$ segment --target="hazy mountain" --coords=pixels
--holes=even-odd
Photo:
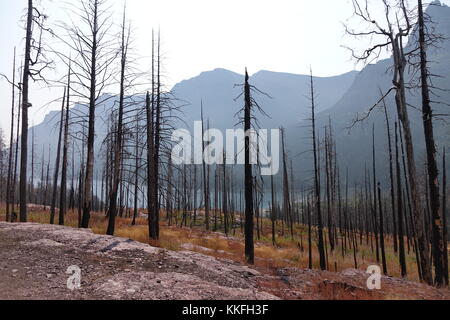
[[[353,175],[363,175],[365,162],[370,163],[372,140],[372,126],[375,125],[376,134],[377,164],[379,168],[379,173],[386,175],[388,166],[386,129],[384,113],[379,110],[374,111],[370,117],[362,124],[358,124],[350,132],[346,129],[350,126],[357,113],[361,114],[368,111],[381,97],[380,90],[386,92],[391,87],[392,79],[392,73],[390,69],[392,61],[388,59],[366,67],[357,76],[351,87],[339,101],[331,108],[318,114],[319,126],[323,126],[331,117],[335,129],[339,156],[343,166],[350,168]],[[440,103],[450,103],[450,92],[445,90],[450,90],[450,53],[450,41],[446,40],[439,44],[439,48],[429,48],[428,55],[431,73],[441,77],[433,77],[433,86],[444,90],[435,89],[432,99],[436,102],[432,104],[435,115],[448,114],[450,107]],[[418,166],[426,161],[423,122],[421,115],[421,95],[419,90],[411,90],[407,96],[407,102],[411,105],[409,113]],[[426,11],[435,23],[436,33],[450,39],[450,8],[437,2]],[[434,123],[435,127],[435,136],[439,153],[441,153],[443,146],[450,147],[450,124],[438,117]],[[393,93],[386,100],[390,118],[392,131],[396,120],[396,107]],[[305,146],[299,148],[304,151]],[[407,75],[410,80],[411,75]]]
[[[192,128],[194,121],[200,120],[200,105],[203,100],[205,119],[209,119],[211,127],[223,129],[233,128],[239,120],[236,114],[242,106],[242,99],[234,100],[240,93],[242,89],[236,85],[243,82],[244,76],[224,69],[217,69],[212,71],[202,73],[198,76],[175,85],[172,91],[173,95],[176,99],[175,104],[181,108],[183,123],[179,126]],[[252,84],[272,97],[261,95],[256,97],[271,118],[261,117],[261,125],[267,128],[275,128],[288,125],[295,126],[302,118],[298,110],[303,95],[306,91],[308,76],[261,71],[252,76]],[[56,151],[58,139],[58,126],[61,115],[59,111],[52,111],[47,115],[42,123],[31,129],[35,136],[35,152],[38,159],[36,163],[40,162],[43,147],[45,156],[48,159],[48,147]],[[352,84],[357,72],[350,72],[341,76],[326,78],[314,78],[317,83],[317,87],[332,94],[319,96],[318,101],[321,110],[325,110],[333,106],[344,94]],[[115,101],[115,96],[97,108],[95,151],[99,160],[102,154],[102,143],[107,132],[106,121]],[[72,115],[86,114],[87,110],[86,106],[77,104],[72,109]],[[75,124],[70,131],[81,133],[81,125]],[[52,153],[51,160],[53,163],[55,157]],[[31,153],[31,133],[29,148]],[[75,123],[81,119],[72,119]],[[78,164],[79,155],[75,159]],[[80,149],[77,143],[75,148]]]
[[[387,149],[386,130],[384,116],[377,108],[363,124],[356,125],[351,131],[347,129],[358,114],[366,112],[380,97],[380,90],[385,91],[391,85],[392,75],[389,69],[392,63],[389,59],[365,67],[361,72],[351,72],[335,77],[314,77],[319,135],[324,136],[323,127],[332,119],[341,169],[349,168],[351,178],[363,175],[365,162],[370,166],[372,141],[372,125],[375,125],[376,135],[377,164],[380,179],[386,178],[388,164],[386,155]],[[251,85],[268,95],[255,92],[254,97],[270,117],[259,116],[261,128],[271,128],[286,127],[289,155],[293,160],[299,181],[304,181],[309,177],[311,172],[310,135],[309,122],[305,120],[310,117],[309,84],[309,76],[265,71],[260,71],[250,77]],[[233,128],[239,121],[236,115],[243,105],[243,98],[236,99],[242,92],[243,75],[223,69],[216,69],[176,84],[172,91],[178,106],[182,106],[184,124],[179,125],[192,128],[194,120],[200,120],[200,106],[202,101],[204,107],[205,119],[209,119],[211,127],[222,129]],[[447,77],[450,73],[450,44],[448,40],[440,44],[440,49],[430,48],[429,55],[431,73],[443,76],[432,79],[434,86],[443,89],[450,89],[450,81]],[[423,128],[420,110],[420,92],[411,90],[406,98],[411,107],[409,111],[418,164],[425,162]],[[59,120],[59,112],[51,112],[45,119],[43,123],[35,127],[36,145],[35,150],[38,154],[49,145],[54,150],[57,144],[57,134],[56,125]],[[426,10],[436,24],[436,32],[450,39],[450,8],[436,3]],[[106,130],[105,119],[114,102],[114,97],[97,110],[96,133],[96,160],[101,158],[101,146]],[[445,121],[435,121],[435,133],[439,151],[445,144],[450,150],[450,126]],[[392,95],[386,99],[392,129],[396,120],[395,104]],[[450,92],[435,89],[434,101],[450,103]],[[436,114],[448,114],[449,107],[435,102],[433,106]],[[79,113],[86,107],[78,105],[73,108]]]
[[[175,97],[180,99],[179,104],[183,106],[183,118],[188,126],[192,127],[194,120],[200,120],[200,106],[203,101],[205,119],[209,119],[212,127],[223,129],[228,128],[233,128],[238,121],[237,114],[243,105],[243,98],[236,99],[241,93],[244,76],[224,69],[215,69],[215,70],[203,73],[196,77],[177,84],[172,91]],[[295,126],[305,117],[301,113],[303,97],[308,91],[309,76],[265,71],[259,71],[251,77],[251,84],[263,93],[254,92],[254,97],[269,117],[259,116],[260,125],[266,128],[273,128]],[[339,76],[322,78],[314,77],[317,89],[328,93],[318,96],[318,110],[327,110],[340,100],[353,83],[357,72],[350,72]]]

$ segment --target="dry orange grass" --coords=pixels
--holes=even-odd
[[[176,251],[184,250],[189,243],[189,250],[216,257],[228,259],[244,264],[244,252],[243,235],[238,227],[228,239],[224,234],[204,231],[203,227],[183,228],[172,226],[168,226],[166,222],[162,222],[159,242],[149,242],[147,218],[138,218],[135,226],[131,226],[131,219],[118,217],[116,223],[116,236],[133,240]],[[309,263],[308,248],[308,239],[307,228],[297,225],[294,230],[295,238],[291,238],[289,230],[279,230],[276,247],[272,246],[270,221],[264,219],[261,239],[255,242],[256,267],[271,269],[283,267],[290,267],[307,268]],[[328,250],[328,267],[330,271],[342,271],[346,269],[355,267],[352,248],[348,248],[343,256],[340,242],[333,253]],[[369,265],[377,264],[375,253],[371,249],[365,238],[361,245],[358,238],[357,264],[359,269],[366,270]],[[386,254],[389,274],[396,277],[400,277],[400,270],[397,256],[393,249],[393,240],[390,236],[386,238]],[[105,234],[107,226],[107,219],[103,213],[93,213],[90,222],[90,228],[97,234]],[[408,279],[419,281],[415,254],[412,250],[406,255]],[[50,219],[50,213],[48,212],[29,213],[29,222],[48,224]],[[65,219],[65,226],[78,227],[78,212],[69,212]],[[313,268],[319,268],[319,257],[314,232],[313,235]],[[0,208],[0,220],[4,220],[4,208]],[[197,224],[201,225],[201,216]],[[57,215],[54,221],[58,222]],[[277,229],[283,229],[279,225]]]

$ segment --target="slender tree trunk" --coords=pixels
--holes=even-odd
[[[446,151],[444,147],[443,151],[443,155],[442,186],[443,194],[442,207],[443,225],[443,229],[444,251],[445,252],[444,259],[444,275],[445,285],[449,287],[449,277],[448,254],[448,237],[447,214],[447,181],[446,158]]]
[[[373,130],[372,135],[373,141],[372,148],[373,152],[372,153],[373,175],[373,222],[375,235],[376,245],[376,256],[377,262],[380,262],[379,238],[378,229],[378,224],[377,203],[377,191],[376,182],[377,178],[376,173],[376,163],[375,142],[375,125],[373,125]]]
[[[154,176],[155,187],[153,191],[153,195],[154,211],[152,228],[151,233],[151,238],[154,240],[159,240],[160,232],[159,227],[160,213],[159,190],[159,163],[161,132],[160,134],[161,126],[161,91],[160,70],[161,72],[160,63],[160,36],[158,33],[157,56],[157,72],[156,95],[156,102],[154,136],[154,142],[155,140],[154,149],[153,159],[154,171],[153,170]]]
[[[27,22],[25,44],[25,53],[22,86],[22,126],[21,143],[20,182],[19,194],[20,202],[20,222],[27,222],[27,179],[28,135],[28,108],[32,106],[29,102],[29,82],[31,58],[31,46],[33,27],[33,0],[28,0],[28,5]]]
[[[388,141],[389,159],[389,164],[390,184],[391,206],[393,221],[394,251],[397,252],[398,250],[398,246],[397,231],[398,233],[395,205],[395,195],[393,165],[393,154],[392,147],[391,132],[389,118],[386,104],[383,98],[383,103],[386,123],[387,137]]]
[[[209,231],[210,227],[210,213],[209,215],[210,207],[209,182],[205,160],[204,158],[205,150],[204,133],[205,135],[204,124],[203,109],[203,105],[202,103],[201,110],[202,132],[202,158],[203,180],[204,185],[203,189],[204,193],[205,211],[205,226],[207,231]]]
[[[60,156],[62,137],[62,133],[64,125],[64,114],[66,95],[66,88],[64,88],[63,102],[62,103],[60,123],[58,142],[56,153],[56,157],[54,173],[52,197],[50,215],[50,224],[54,224],[56,207],[57,195],[58,180],[60,163]]]
[[[284,206],[283,204],[284,209],[285,217],[287,217],[289,225],[291,236],[293,240],[294,237],[293,226],[292,211],[290,195],[289,189],[289,185],[287,163],[287,159],[285,148],[285,138],[284,129],[281,129],[282,143],[283,168],[283,190]]]
[[[274,183],[274,178],[272,173],[271,178],[271,217],[272,237],[272,242],[273,246],[276,246],[276,208],[275,210],[276,204],[275,196]]]
[[[312,261],[312,230],[311,211],[310,200],[308,199],[307,205],[308,223],[308,253],[309,269],[312,269],[313,266]]]
[[[314,164],[314,170],[315,174],[314,181],[315,203],[314,209],[315,208],[318,221],[318,246],[320,261],[320,267],[322,270],[326,270],[326,260],[324,246],[323,225],[321,207],[320,184],[319,177],[318,150],[316,138],[315,112],[315,105],[314,88],[312,72],[311,70],[310,83],[311,81],[311,91],[312,113],[312,132],[313,142]]]
[[[13,157],[14,147],[13,149],[14,143],[14,118],[15,100],[15,96],[16,78],[15,80],[16,72],[16,48],[14,48],[13,70],[12,85],[12,96],[11,101],[12,105],[11,110],[11,120],[10,141],[9,148],[8,171],[7,183],[6,198],[6,222],[10,222],[10,204],[11,204],[12,194],[14,191],[11,186],[12,184]],[[14,203],[11,205],[14,206]]]
[[[64,129],[63,157],[62,166],[61,189],[60,202],[59,225],[64,225],[65,223],[64,218],[65,220],[65,216],[67,209],[67,181],[68,159],[68,146],[69,122],[70,112],[69,108],[70,104],[70,78],[71,72],[69,67],[67,90],[66,111]]]
[[[384,220],[382,204],[381,195],[381,187],[379,182],[377,187],[378,193],[379,210],[380,220],[380,238],[381,254],[382,258],[383,270],[384,275],[388,275],[387,263],[386,258],[385,248],[384,229]]]
[[[403,50],[403,45],[400,38],[393,41],[394,51],[394,56],[397,78],[395,82],[397,87],[396,94],[396,100],[398,117],[402,124],[405,146],[407,157],[407,164],[410,188],[412,211],[414,218],[414,227],[417,240],[420,259],[420,267],[422,275],[422,279],[429,284],[433,285],[432,273],[430,261],[429,248],[426,238],[424,227],[424,216],[421,208],[419,196],[417,176],[416,169],[412,136],[409,117],[407,111],[406,94],[404,74],[407,62]]]
[[[444,286],[444,255],[449,255],[444,250],[442,219],[440,212],[440,199],[438,171],[436,156],[436,146],[435,144],[432,117],[433,117],[431,106],[430,95],[428,83],[427,54],[426,49],[425,26],[422,0],[418,0],[419,24],[419,37],[421,68],[422,111],[424,127],[424,131],[427,154],[427,161],[431,214],[432,233],[433,243],[433,255],[435,267],[435,284],[439,287]]]
[[[12,207],[12,213],[13,217],[11,217],[11,222],[16,222],[17,217],[16,208],[16,195],[17,175],[17,171],[19,155],[19,137],[20,129],[21,115],[21,111],[22,109],[20,103],[18,106],[18,113],[16,129],[16,138],[15,147],[14,166],[13,176],[12,193],[12,201],[11,199]],[[22,90],[20,90],[19,93],[19,101],[21,101]]]
[[[244,130],[246,134],[245,139],[245,254],[247,263],[254,264],[254,225],[253,212],[254,214],[253,205],[253,180],[252,165],[250,161],[251,153],[251,146],[249,133],[251,129],[252,102],[251,97],[251,88],[249,82],[249,77],[246,69],[245,74],[244,94],[245,96],[244,121]]]
[[[395,138],[396,160],[396,168],[397,190],[397,203],[398,225],[399,249],[399,259],[401,270],[401,274],[404,279],[407,275],[406,263],[405,254],[404,240],[403,223],[403,203],[402,194],[401,171],[399,159],[398,137],[397,122],[395,124]]]
[[[98,22],[98,10],[99,4],[98,0],[94,1],[92,36],[92,44],[90,66],[90,86],[89,109],[88,131],[87,144],[87,150],[86,167],[83,188],[83,202],[81,228],[89,228],[92,205],[92,188],[93,180],[94,158],[95,123],[95,117],[97,86],[97,77],[98,33],[99,29]]]
[[[135,141],[135,162],[134,183],[134,210],[133,215],[132,226],[136,226],[136,221],[139,211],[138,204],[139,194],[138,196],[139,190],[139,185],[138,187],[139,179],[140,158],[139,149],[139,143],[140,139],[139,130],[139,117],[137,112],[136,116]],[[165,209],[169,210],[168,208]]]
[[[121,63],[120,86],[119,106],[118,123],[114,148],[114,161],[113,168],[114,166],[113,185],[109,201],[110,202],[108,216],[109,218],[107,230],[107,235],[114,235],[115,229],[115,222],[117,214],[117,199],[120,180],[122,173],[121,168],[122,164],[123,140],[123,124],[124,106],[125,84],[125,75],[127,60],[127,52],[128,46],[126,38],[126,15],[124,10],[123,18],[121,50]]]

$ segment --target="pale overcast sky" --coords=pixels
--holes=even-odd
[[[160,27],[163,41],[164,61],[168,85],[196,76],[203,71],[219,68],[223,68],[242,73],[245,66],[252,73],[262,70],[296,73],[308,73],[310,64],[317,76],[331,76],[354,70],[355,66],[347,49],[342,48],[342,44],[365,45],[344,35],[342,23],[352,16],[351,0],[170,0],[127,0],[127,14],[135,30],[134,35],[139,55],[150,55],[151,29]],[[24,31],[20,19],[27,4],[27,0],[0,0],[0,72],[10,75],[13,47],[18,46],[18,53],[22,54]],[[32,84],[31,100],[33,104],[30,123],[39,123],[48,111],[59,106],[53,105],[42,110],[41,106],[62,94],[54,89],[36,89],[36,85]],[[10,119],[10,87],[5,81],[0,80],[0,101],[2,101],[0,124],[4,131],[8,131]],[[41,6],[45,8],[52,22],[59,20],[67,20],[67,14],[64,10],[65,1],[55,0],[40,0]],[[119,24],[124,0],[109,0],[113,7]],[[372,0],[375,11],[380,9],[381,0]],[[74,4],[78,0],[66,0]],[[442,1],[450,5],[450,0]]]

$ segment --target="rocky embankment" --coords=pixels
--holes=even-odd
[[[33,224],[16,224],[0,223],[0,299],[82,299],[97,300],[112,299],[217,300],[321,299],[394,299],[398,298],[419,299],[450,299],[449,290],[438,290],[419,284],[391,278],[383,278],[384,290],[377,292],[369,291],[365,286],[367,275],[360,271],[350,270],[340,273],[332,273],[295,269],[269,270],[260,269],[256,270],[232,261],[219,259],[190,251],[175,252],[149,246],[131,240],[94,234],[89,230],[82,230],[56,226]],[[67,271],[81,270],[81,287],[76,290],[69,290],[67,283],[73,283],[73,275]]]

